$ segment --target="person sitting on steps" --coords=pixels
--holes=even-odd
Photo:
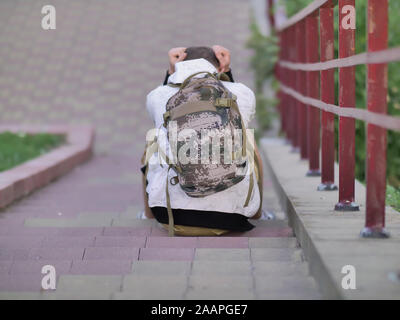
[[[198,119],[211,119],[206,128],[218,122],[215,128],[219,130],[224,126],[235,126],[242,134],[242,146],[239,157],[243,161],[241,165],[201,165],[185,164],[169,165],[170,160],[166,155],[168,151],[159,146],[160,134],[152,141],[148,142],[142,161],[144,205],[145,205],[144,218],[154,218],[169,230],[170,235],[220,235],[230,231],[242,232],[250,230],[254,227],[247,219],[259,219],[261,215],[263,170],[262,163],[257,147],[253,141],[253,148],[247,149],[249,139],[245,131],[255,113],[255,96],[251,89],[240,83],[234,82],[230,68],[230,51],[222,46],[217,45],[212,47],[185,47],[174,48],[169,51],[169,67],[163,84],[150,92],[146,100],[146,108],[155,125],[165,136],[170,137],[170,122],[175,119],[179,127],[194,123],[195,129],[199,130]],[[242,166],[247,174],[240,176],[231,171],[233,166],[237,169]],[[248,164],[251,157],[256,165],[252,171]],[[162,163],[151,164],[154,159],[162,159]],[[204,181],[217,181],[215,187],[211,182],[208,186]],[[207,172],[203,178],[199,172]],[[233,152],[231,157],[236,157]],[[222,112],[225,116],[221,117]]]

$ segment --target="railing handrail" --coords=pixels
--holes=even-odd
[[[277,63],[282,67],[296,71],[322,71],[331,69],[348,67],[360,65],[376,64],[396,62],[400,61],[400,47],[399,47],[373,52],[366,52],[355,55],[350,57],[330,60],[325,62],[311,63],[297,63],[284,60],[281,60]]]
[[[287,20],[281,25],[276,28],[278,32],[281,32],[290,27],[294,25],[302,20],[317,10],[321,7],[333,0],[315,0],[306,7],[291,17]]]
[[[341,117],[351,118],[363,121],[387,129],[400,132],[400,117],[395,117],[370,111],[368,110],[350,107],[341,107],[336,105],[325,103],[323,101],[309,97],[303,95],[297,91],[290,88],[280,83],[280,89],[285,93],[300,101],[304,104],[313,106],[324,111],[332,113]]]

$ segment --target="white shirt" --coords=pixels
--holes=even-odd
[[[244,205],[249,187],[250,175],[246,175],[242,181],[231,187],[223,191],[201,198],[196,198],[190,197],[183,191],[179,185],[172,185],[169,183],[169,192],[171,203],[171,207],[175,209],[187,209],[203,211],[215,211],[229,213],[237,213],[249,217],[253,216],[258,210],[260,202],[260,197],[257,183],[255,182],[250,202],[246,208]],[[153,154],[154,159],[150,159],[150,165],[147,177],[148,183],[146,190],[148,194],[149,207],[166,207],[166,189],[167,175],[169,174],[168,180],[176,175],[173,170],[168,171],[168,166],[164,165],[154,164],[159,155]],[[168,101],[179,89],[167,85],[165,86],[159,86],[148,94],[146,103],[146,107],[153,121],[156,128],[161,128],[161,130],[166,130],[162,125],[164,121],[162,116],[166,110],[166,105]],[[255,96],[251,89],[240,83],[223,82],[225,87],[237,96],[237,102],[244,123],[246,128],[254,116],[255,112]],[[176,71],[169,78],[168,83],[181,83],[188,77],[196,72],[205,71],[213,73],[217,71],[215,67],[205,59],[192,60],[179,62],[175,66]],[[254,173],[253,174],[254,181],[256,181]]]

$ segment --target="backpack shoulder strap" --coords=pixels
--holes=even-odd
[[[174,88],[178,88],[182,85],[181,84],[169,83],[168,83],[167,85]]]
[[[174,219],[172,210],[171,205],[169,191],[169,176],[168,174],[170,170],[172,167],[172,165],[170,165],[167,172],[166,185],[166,198],[168,217],[168,232],[169,236],[173,237],[175,235],[174,224]]]
[[[218,80],[217,76],[211,73],[212,72],[205,71],[201,71],[196,73],[195,73],[186,78],[182,84],[181,83],[180,89],[184,89],[189,83],[190,80],[194,77],[200,74],[206,74],[212,77],[217,80]]]

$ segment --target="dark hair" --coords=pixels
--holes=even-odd
[[[203,58],[210,62],[211,63],[217,68],[219,67],[219,62],[212,48],[203,46],[204,47],[201,46],[197,47],[188,47],[185,52],[188,54],[184,60],[184,61],[189,60],[191,60]]]

